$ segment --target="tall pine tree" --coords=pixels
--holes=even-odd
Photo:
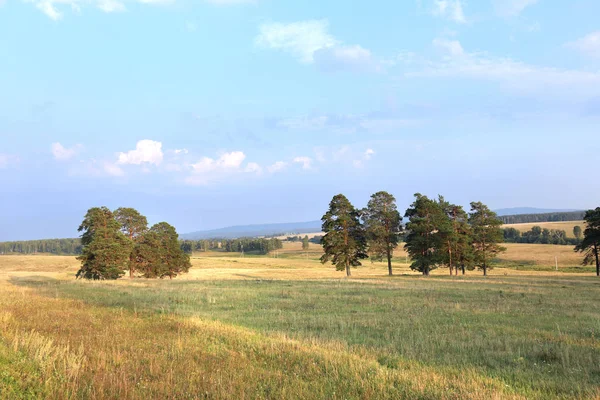
[[[367,207],[363,210],[362,217],[364,221],[367,234],[370,256],[376,259],[381,259],[386,256],[389,276],[393,275],[392,264],[393,253],[399,242],[402,229],[401,223],[402,219],[397,209],[396,200],[394,196],[384,191],[380,191],[372,195]]]
[[[326,233],[321,242],[325,252],[320,261],[324,264],[330,261],[336,266],[336,270],[341,271],[345,270],[347,276],[351,276],[351,267],[356,267],[361,265],[360,260],[369,257],[366,253],[367,243],[365,230],[360,221],[360,213],[350,202],[344,195],[340,194],[333,197],[328,210],[322,217],[322,230]]]
[[[447,219],[440,229],[440,233],[443,237],[446,258],[445,263],[449,270],[451,276],[454,270],[457,276],[460,268],[465,274],[465,269],[471,267],[473,258],[471,234],[471,229],[468,220],[468,215],[461,206],[449,203],[440,195],[439,200],[440,206],[446,215]]]
[[[120,230],[120,224],[116,221],[112,212],[106,207],[99,207],[89,209],[78,230],[84,233],[81,235],[82,247],[82,254],[77,258],[83,263],[77,274],[77,278],[94,279],[117,279],[123,275],[132,249],[129,241]]]
[[[480,202],[472,202],[469,216],[469,220],[472,230],[472,241],[474,253],[474,264],[483,271],[485,277],[487,274],[488,270],[492,268],[491,262],[496,255],[506,249],[499,244],[503,242],[503,232],[501,228],[502,222],[498,217],[496,213],[492,211],[485,205]]]
[[[141,214],[136,210],[132,208],[125,208],[121,207],[114,212],[115,218],[121,226],[121,230],[127,237],[130,241],[131,247],[133,249],[135,244],[148,229],[148,225],[146,217]],[[133,279],[136,264],[134,258],[134,252],[132,251],[130,255],[130,260],[128,265],[129,271],[129,277]]]
[[[585,215],[584,219],[586,223],[586,228],[584,232],[583,240],[576,246],[575,251],[584,253],[585,255],[583,263],[585,265],[591,265],[595,264],[597,276],[600,276],[600,206],[594,210],[588,210]]]
[[[406,226],[407,233],[405,247],[412,260],[411,269],[421,272],[423,275],[428,276],[432,270],[443,264],[445,259],[446,254],[444,250],[444,238],[441,231],[447,223],[447,217],[444,212],[439,203],[430,199],[426,196],[416,193],[414,202],[406,212],[405,217],[409,220]]]

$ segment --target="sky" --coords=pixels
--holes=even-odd
[[[136,207],[153,223],[165,220],[181,233],[244,224],[319,220],[333,195],[344,192],[357,207],[363,207],[372,193],[385,189],[396,196],[400,210],[406,209],[417,192],[431,196],[444,195],[448,201],[467,206],[472,201],[482,201],[494,209],[523,206],[582,209],[600,206],[598,175],[600,135],[600,3],[596,0],[375,0],[367,1],[327,0],[0,0],[0,241],[77,236],[77,228],[88,207]]]

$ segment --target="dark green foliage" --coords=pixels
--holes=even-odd
[[[466,269],[473,269],[474,256],[472,244],[472,230],[468,220],[468,215],[461,206],[452,204],[446,201],[441,195],[439,198],[439,204],[446,216],[448,220],[443,222],[438,231],[443,238],[443,247],[445,255],[445,259],[444,263],[449,269],[450,276],[454,270],[457,276],[460,268],[464,276]]]
[[[396,205],[396,199],[390,194],[384,191],[382,191],[372,195],[366,209],[363,210],[362,216],[366,229],[370,255],[372,259],[381,260],[384,256],[388,263],[388,271],[389,275],[393,275],[392,266],[392,259],[394,250],[398,245],[402,228],[402,219]]]
[[[77,258],[82,262],[82,266],[77,275],[78,278],[92,279],[117,279],[125,273],[125,268],[128,263],[132,248],[131,242],[123,234],[120,230],[120,225],[116,220],[112,212],[106,207],[99,207],[89,209],[79,229],[82,233],[81,240],[83,247],[82,254]]]
[[[368,257],[366,250],[367,246],[366,233],[364,228],[359,219],[360,215],[359,212],[344,195],[340,194],[333,197],[327,212],[322,218],[322,230],[326,233],[321,242],[325,252],[320,261],[324,264],[330,261],[336,266],[336,270],[341,271],[346,270],[346,275],[350,277],[351,273],[350,267],[356,267],[361,265],[360,260]]]
[[[247,254],[267,255],[270,251],[282,249],[283,246],[282,241],[276,238],[240,238],[238,239],[216,239],[192,241],[188,240],[180,241],[180,245],[182,250],[190,255],[194,251],[204,251],[204,252],[212,250],[216,251],[235,252],[240,252],[243,250]]]
[[[578,244],[580,240],[573,238],[568,238],[566,233],[564,230],[544,229],[538,226],[534,226],[531,230],[522,233],[516,229],[511,227],[502,229],[503,233],[503,238],[505,243],[518,243],[541,244],[566,245],[574,245]]]
[[[405,225],[408,232],[405,241],[405,249],[412,259],[411,269],[421,272],[428,277],[430,272],[446,261],[446,254],[444,250],[444,235],[441,231],[449,231],[449,222],[447,217],[439,203],[423,195],[416,193],[414,202],[406,212],[405,216],[410,221]]]
[[[122,208],[117,209],[114,213],[115,218],[120,225],[122,233],[130,240],[132,249],[141,236],[147,231],[148,227],[147,218],[141,214],[136,210],[132,208]],[[133,251],[130,255],[130,260],[128,266],[130,279],[135,275],[135,265]]]
[[[58,255],[77,255],[81,254],[82,250],[81,240],[78,238],[73,239],[48,239],[40,240],[22,241],[0,242],[0,254],[27,254],[46,253]]]
[[[580,242],[582,238],[582,233],[583,235],[582,228],[579,226],[575,226],[573,229],[573,233],[577,241]]]
[[[557,212],[553,213],[531,214],[527,214],[504,216],[498,217],[504,224],[533,223],[552,222],[575,221],[579,221],[583,219],[585,212],[581,211],[575,211],[573,212]]]
[[[472,202],[469,220],[472,230],[472,236],[474,263],[479,269],[483,270],[485,276],[488,270],[492,268],[491,264],[494,258],[498,253],[507,250],[499,245],[503,239],[503,233],[501,228],[502,222],[493,211],[492,211],[485,205],[480,202]]]
[[[149,231],[144,235],[143,240],[144,245],[137,253],[143,253],[148,250],[147,254],[142,254],[142,259],[144,263],[140,270],[143,276],[147,278],[163,278],[167,277],[172,278],[182,273],[188,272],[191,265],[189,256],[181,250],[179,243],[178,235],[174,227],[164,221],[151,227]]]
[[[597,276],[600,276],[600,207],[593,210],[588,210],[585,214],[586,229],[584,231],[584,236],[580,244],[576,246],[575,251],[584,253],[585,257],[584,258],[583,265],[591,265],[595,264]]]

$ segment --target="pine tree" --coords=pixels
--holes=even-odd
[[[579,226],[575,226],[573,229],[573,233],[577,241],[580,242],[582,238],[582,228]]]
[[[584,219],[586,223],[586,228],[584,231],[583,241],[575,247],[575,251],[584,253],[585,255],[583,262],[583,265],[593,265],[595,262],[597,276],[600,276],[600,206],[594,210],[588,210],[585,214]]]
[[[503,233],[501,228],[502,222],[495,213],[486,206],[480,202],[472,202],[469,220],[472,230],[472,239],[474,254],[474,264],[483,271],[485,277],[488,270],[492,268],[491,262],[496,255],[507,249],[499,245],[503,240]]]
[[[123,275],[131,253],[131,246],[129,240],[121,233],[119,224],[115,219],[113,213],[106,207],[96,208],[89,209],[78,231],[83,232],[81,239],[83,247],[82,251],[82,255],[77,258],[82,261],[82,265],[77,274],[77,278],[94,279],[117,279]]]
[[[461,206],[455,205],[448,202],[440,195],[439,200],[440,206],[448,218],[440,229],[440,233],[443,238],[446,256],[445,263],[448,266],[450,275],[452,275],[453,269],[458,276],[459,266],[462,271],[464,276],[465,269],[470,268],[473,260],[472,254],[471,231],[468,221],[468,215]]]
[[[440,232],[440,228],[447,224],[447,217],[444,212],[439,203],[423,195],[416,193],[414,202],[406,212],[405,217],[410,220],[406,225],[407,234],[406,239],[405,248],[412,260],[411,269],[418,271],[427,276],[440,265],[444,263],[446,253],[445,253],[443,236]]]
[[[157,277],[162,278],[167,277],[171,278],[175,277],[179,274],[188,272],[191,265],[189,256],[182,251],[179,244],[178,235],[174,227],[164,221],[155,225],[150,228],[150,234],[149,245],[159,246],[154,253],[158,258],[149,263],[150,267],[144,273],[144,277]]]
[[[308,235],[305,235],[305,236],[302,241],[302,249],[304,250],[308,250],[309,248],[309,240]]]
[[[121,230],[131,242],[131,249],[133,250],[135,244],[139,239],[148,229],[148,225],[146,217],[141,214],[136,210],[132,208],[118,208],[114,213],[116,221],[121,225]],[[134,253],[130,253],[130,260],[128,265],[129,271],[129,277],[133,278],[135,271]]]
[[[399,242],[402,229],[401,223],[402,219],[397,209],[395,197],[383,190],[372,195],[366,209],[363,210],[362,216],[366,229],[370,256],[375,259],[381,259],[386,256],[389,276],[393,275],[392,264],[393,253]]]
[[[325,252],[320,261],[324,264],[330,261],[336,266],[336,270],[341,271],[345,270],[347,276],[351,276],[351,267],[356,267],[361,265],[360,260],[369,257],[366,253],[366,234],[363,226],[360,221],[360,214],[344,195],[340,194],[333,197],[327,212],[322,218],[322,230],[326,233],[321,242]]]

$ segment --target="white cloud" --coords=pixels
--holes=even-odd
[[[177,155],[182,154],[188,154],[189,152],[188,150],[184,148],[185,149],[176,149],[172,151]]]
[[[511,17],[518,16],[523,10],[529,6],[536,4],[539,0],[493,0],[494,9],[499,16],[504,17]]]
[[[126,11],[126,7],[123,3],[116,0],[99,0],[97,6],[103,11],[108,13],[115,12],[121,12]]]
[[[281,161],[278,161],[276,162],[267,168],[268,172],[273,173],[280,171],[286,168],[289,165],[285,162]]]
[[[120,177],[125,175],[124,171],[117,165],[116,164],[107,162],[103,166],[103,171],[107,174],[111,176],[113,176]]]
[[[140,165],[145,163],[159,165],[163,159],[162,144],[163,143],[151,140],[140,140],[136,145],[136,149],[125,153],[119,153],[118,162],[120,164],[127,164]]]
[[[258,174],[262,173],[262,167],[258,164],[254,162],[249,162],[246,167],[245,172],[250,173],[254,173]]]
[[[309,157],[304,156],[300,157],[295,157],[293,160],[294,163],[297,163],[302,164],[302,168],[306,170],[311,169],[312,163],[313,160]]]
[[[449,19],[457,23],[465,23],[467,22],[466,18],[464,14],[463,7],[461,0],[434,0],[433,8],[432,11],[433,15]]]
[[[568,47],[573,48],[589,56],[596,57],[600,57],[600,31],[595,31],[573,42],[567,44]]]
[[[261,47],[284,51],[289,53],[298,58],[301,62],[308,63],[314,62],[313,54],[317,51],[335,46],[339,43],[333,36],[328,33],[328,20],[310,20],[286,24],[282,23],[270,23],[259,26],[259,33],[254,42]]]
[[[290,54],[303,63],[309,64],[316,63],[321,68],[327,70],[339,70],[346,69],[358,71],[380,71],[380,64],[373,56],[369,50],[357,45],[345,45],[328,32],[329,25],[327,20],[309,20],[291,23],[272,23],[264,24],[259,27],[259,33],[255,40],[255,45],[264,48],[283,51]]]
[[[56,142],[51,145],[51,151],[55,159],[60,161],[64,161],[72,159],[82,147],[82,145],[78,144],[71,148],[66,148],[60,143]]]
[[[372,159],[373,155],[375,155],[375,151],[374,150],[369,148],[370,149],[365,150],[361,157],[362,158],[354,159],[352,163],[355,168],[360,168],[364,167],[365,163],[366,162]]]
[[[56,21],[62,19],[65,10],[70,10],[75,13],[80,13],[83,7],[88,5],[96,8],[108,13],[121,12],[126,11],[125,2],[118,0],[22,0],[25,2],[31,3],[42,12],[50,18]],[[167,5],[175,2],[177,0],[127,0],[136,3],[152,5]],[[226,1],[212,0],[211,3],[216,4],[235,4],[235,0]],[[244,1],[237,1],[238,4]]]
[[[449,53],[453,56],[460,56],[464,54],[464,50],[462,46],[459,41],[455,40],[450,40],[442,38],[437,38],[433,40],[433,46],[440,48]]]
[[[469,53],[464,50],[462,54],[455,54],[449,53],[440,60],[423,60],[419,63],[411,63],[412,70],[407,70],[404,75],[410,78],[456,78],[486,80],[499,83],[509,90],[523,94],[542,93],[547,95],[554,94],[562,96],[600,96],[600,71],[573,70],[531,65],[508,58],[495,57],[485,53]]]
[[[203,158],[196,163],[190,165],[190,166],[194,173],[201,174],[217,170],[235,170],[239,168],[246,157],[244,153],[239,151],[228,153],[222,155],[217,159],[206,157]]]
[[[381,64],[374,58],[370,50],[364,48],[358,45],[352,46],[338,46],[319,50],[314,53],[314,59],[318,66],[325,70],[329,70],[333,71],[346,69],[358,71],[381,71]]]

